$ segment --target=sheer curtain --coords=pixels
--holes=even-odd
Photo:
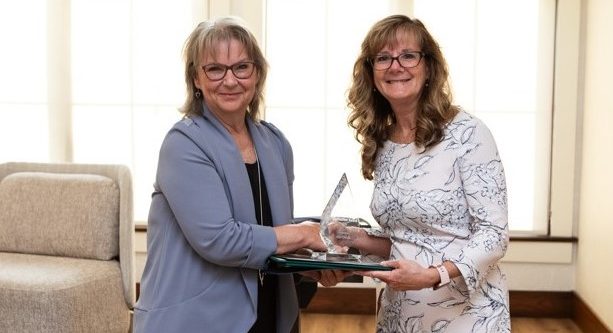
[[[0,118],[0,161],[17,160],[46,161],[49,154],[48,138],[49,132],[48,124],[49,120],[47,109],[47,50],[46,43],[47,11],[46,0],[27,0],[25,1],[0,1],[0,43],[2,50],[0,54]]]
[[[471,0],[414,0],[405,14],[416,17],[423,21],[438,41],[449,63],[455,102],[487,123],[495,137],[506,169],[509,198],[509,217],[511,230],[547,233],[551,135],[555,0],[504,0],[494,2]],[[349,86],[353,63],[359,51],[360,44],[368,29],[375,21],[398,11],[398,1],[362,0],[357,1],[295,0],[268,0],[266,7],[266,52],[272,66],[269,79],[267,119],[278,125],[288,136],[293,145],[296,158],[295,215],[312,215],[320,213],[342,172],[348,172],[356,215],[370,217],[368,209],[372,185],[360,176],[359,147],[346,123],[346,91]]]
[[[159,1],[135,0],[129,1],[110,1],[72,0],[72,43],[73,95],[72,126],[74,154],[74,162],[115,162],[129,165],[133,172],[135,200],[135,220],[146,221],[152,187],[155,177],[158,150],[165,133],[181,116],[177,110],[184,98],[184,84],[181,52],[184,41],[195,25],[193,1]]]
[[[54,0],[0,1],[0,44],[2,48],[0,74],[0,161],[59,161],[93,163],[121,163],[130,166],[134,176],[135,220],[145,223],[156,166],[158,149],[164,134],[180,116],[176,108],[183,103],[184,90],[181,50],[184,40],[195,24],[210,15],[248,15],[250,27],[260,36],[271,67],[267,90],[266,118],[281,128],[293,144],[296,160],[295,215],[318,215],[343,171],[348,173],[356,216],[369,217],[371,183],[363,181],[360,175],[359,147],[346,123],[346,94],[354,61],[365,33],[374,22],[391,13],[403,13],[420,18],[439,41],[449,64],[456,103],[485,120],[496,138],[507,173],[511,229],[545,233],[547,225],[551,140],[555,0],[503,0],[495,2],[475,0],[262,0],[247,4],[247,0]]]
[[[509,219],[511,229],[517,231],[533,231],[543,234],[547,232],[549,201],[552,120],[555,23],[556,0],[516,0],[512,1],[446,0],[431,1],[416,0],[414,12],[416,17],[421,17],[439,41],[448,60],[456,102],[486,122],[496,139],[505,168],[509,200]],[[442,5],[447,11],[440,11]]]
[[[0,42],[3,46],[0,83],[0,160],[47,161],[90,163],[118,163],[128,165],[132,171],[134,183],[135,218],[137,223],[146,221],[157,161],[157,153],[163,137],[173,123],[181,118],[177,110],[184,100],[184,85],[181,52],[184,41],[196,24],[205,17],[207,5],[206,1],[186,0],[55,0],[22,0],[0,2]]]

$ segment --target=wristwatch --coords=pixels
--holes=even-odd
[[[443,264],[441,263],[440,265],[434,266],[430,266],[431,268],[435,268],[439,274],[440,279],[440,283],[437,284],[433,286],[433,289],[436,290],[450,283],[450,279],[449,274],[447,270]]]

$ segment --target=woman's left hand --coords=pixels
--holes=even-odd
[[[384,261],[380,263],[383,265],[393,267],[394,269],[390,271],[366,271],[356,272],[356,274],[373,278],[378,279],[386,283],[390,287],[395,290],[401,291],[406,290],[418,290],[431,287],[437,282],[438,276],[436,271],[424,267],[414,261],[408,260],[394,260],[392,261]]]
[[[352,271],[332,270],[322,270],[320,279],[319,283],[326,287],[331,287],[341,282],[348,276],[352,275]]]
[[[340,282],[341,282],[348,276],[352,275],[354,273],[350,271],[334,270],[322,270],[318,271],[311,271],[301,272],[300,274],[308,277],[320,283],[325,287],[330,287],[334,286]]]

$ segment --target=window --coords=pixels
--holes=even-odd
[[[177,110],[184,98],[183,64],[181,51],[184,41],[195,25],[193,2],[168,0],[152,2],[145,0],[119,1],[97,0],[72,0],[71,38],[72,42],[71,64],[72,68],[72,127],[73,161],[88,163],[120,163],[130,166],[133,174],[135,200],[134,215],[137,222],[146,221],[157,164],[158,151],[164,136],[170,128],[181,116]]]
[[[153,2],[145,0],[81,0],[61,1],[28,0],[0,3],[0,42],[3,46],[3,60],[0,64],[0,126],[0,161],[50,161],[88,163],[116,163],[128,165],[132,169],[134,192],[134,215],[137,222],[146,221],[161,141],[168,130],[181,116],[177,109],[182,104],[184,97],[183,65],[181,52],[184,41],[197,22],[203,19],[205,3],[194,0],[162,0]]]
[[[455,102],[487,123],[495,136],[506,170],[509,199],[509,220],[511,230],[545,233],[547,229],[552,103],[555,0],[498,1],[494,3],[472,0],[415,0],[410,15],[421,19],[440,44],[449,64]],[[268,0],[266,4],[266,52],[271,65],[266,118],[281,128],[293,144],[296,162],[295,211],[297,216],[319,214],[343,170],[348,173],[357,212],[360,216],[370,216],[368,209],[372,185],[360,176],[359,147],[346,123],[346,96],[353,64],[364,36],[374,22],[397,11],[396,1],[362,0],[358,1]]]
[[[505,167],[509,200],[509,220],[511,229],[517,231],[534,231],[543,234],[547,232],[551,139],[555,18],[555,0],[487,1],[433,1],[420,0],[415,2],[415,16],[421,18],[441,44],[448,60],[456,102],[486,122],[495,137]],[[445,11],[440,10],[441,6],[447,7]]]
[[[292,144],[294,151],[296,180],[294,186],[295,216],[308,216],[321,214],[327,200],[343,172],[347,172],[356,216],[370,216],[369,206],[372,184],[361,179],[359,148],[352,131],[346,124],[347,115],[345,93],[349,86],[354,60],[358,53],[362,38],[373,23],[392,12],[392,1],[370,0],[348,1],[304,0],[298,1],[268,0],[266,8],[266,54],[271,65],[267,87],[267,102],[266,118],[283,130]],[[351,6],[351,15],[347,15],[347,6]],[[287,13],[301,13],[294,16]]]
[[[48,138],[49,134],[47,102],[47,50],[46,46],[47,10],[46,1],[42,0],[15,1],[0,1],[0,44],[2,48],[2,61],[0,61],[0,116],[0,161],[17,160],[46,161],[49,153]]]
[[[456,103],[485,121],[496,138],[507,173],[511,230],[546,233],[549,204],[549,179],[551,164],[551,141],[555,0],[502,0],[495,3],[477,0],[270,0],[264,1],[230,0],[79,0],[63,1],[23,0],[0,3],[0,43],[3,51],[0,80],[0,161],[69,161],[89,163],[121,163],[130,166],[134,177],[135,218],[138,223],[146,221],[160,143],[169,128],[180,116],[176,109],[182,104],[184,87],[181,54],[183,42],[196,23],[207,17],[231,14],[244,17],[261,41],[271,66],[268,84],[266,118],[284,131],[294,147],[296,167],[295,214],[299,216],[319,214],[342,172],[348,173],[357,216],[368,216],[372,185],[360,176],[359,147],[346,123],[346,91],[349,86],[352,67],[363,37],[374,22],[392,13],[403,13],[420,18],[441,44],[449,65]]]

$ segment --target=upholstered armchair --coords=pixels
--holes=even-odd
[[[135,301],[134,251],[134,233],[132,205],[132,182],[129,168],[119,165],[50,164],[35,163],[0,163],[0,332],[60,332],[64,333],[125,332],[130,331],[130,313]]]

